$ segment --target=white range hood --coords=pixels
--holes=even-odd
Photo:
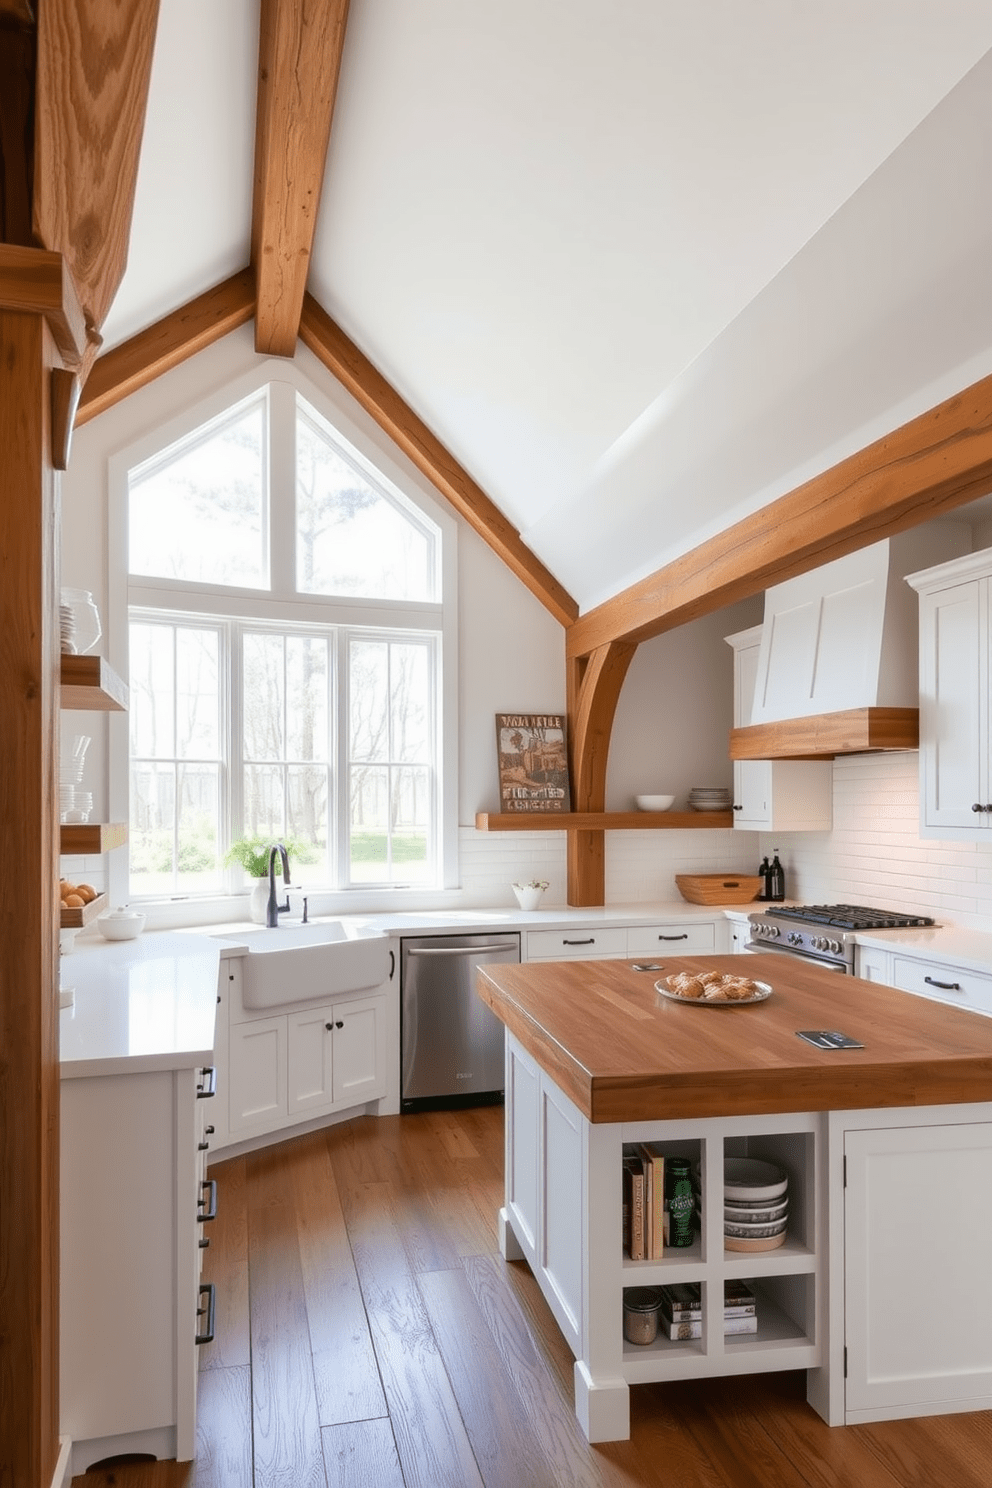
[[[732,758],[817,757],[882,748],[911,748],[915,735],[918,700],[918,598],[904,581],[906,575],[964,552],[970,545],[970,529],[961,523],[938,521],[886,539],[768,590],[749,726],[734,731],[731,742]]]

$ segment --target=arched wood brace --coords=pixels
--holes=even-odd
[[[612,641],[597,648],[588,655],[567,660],[567,699],[569,726],[573,811],[604,811],[608,754],[615,712],[623,682],[637,646],[634,642]],[[605,898],[605,833],[599,830],[572,830],[567,833],[567,897],[569,905],[603,905]]]

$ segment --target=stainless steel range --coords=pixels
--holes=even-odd
[[[779,952],[812,960],[843,974],[854,975],[856,936],[858,931],[882,928],[932,926],[934,919],[862,906],[836,904],[832,905],[793,906],[775,905],[764,911],[749,915],[750,939],[744,950],[754,952]]]

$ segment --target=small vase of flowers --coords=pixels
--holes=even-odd
[[[511,887],[515,895],[520,908],[525,911],[532,911],[537,909],[540,903],[542,895],[548,886],[548,881],[532,880],[526,883],[513,883]]]

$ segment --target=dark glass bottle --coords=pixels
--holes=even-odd
[[[769,900],[771,896],[769,892],[769,882],[770,866],[767,854],[763,859],[758,871],[761,881],[761,886],[760,891],[757,897],[759,901],[765,901]]]
[[[767,896],[770,901],[779,902],[785,900],[785,881],[784,870],[778,856],[778,850],[775,848],[775,853],[769,869],[767,880]]]
[[[694,1237],[693,1212],[694,1207],[691,1177],[691,1164],[687,1159],[672,1157],[665,1160],[665,1205],[668,1212],[668,1244],[674,1248],[684,1248],[692,1245]]]

